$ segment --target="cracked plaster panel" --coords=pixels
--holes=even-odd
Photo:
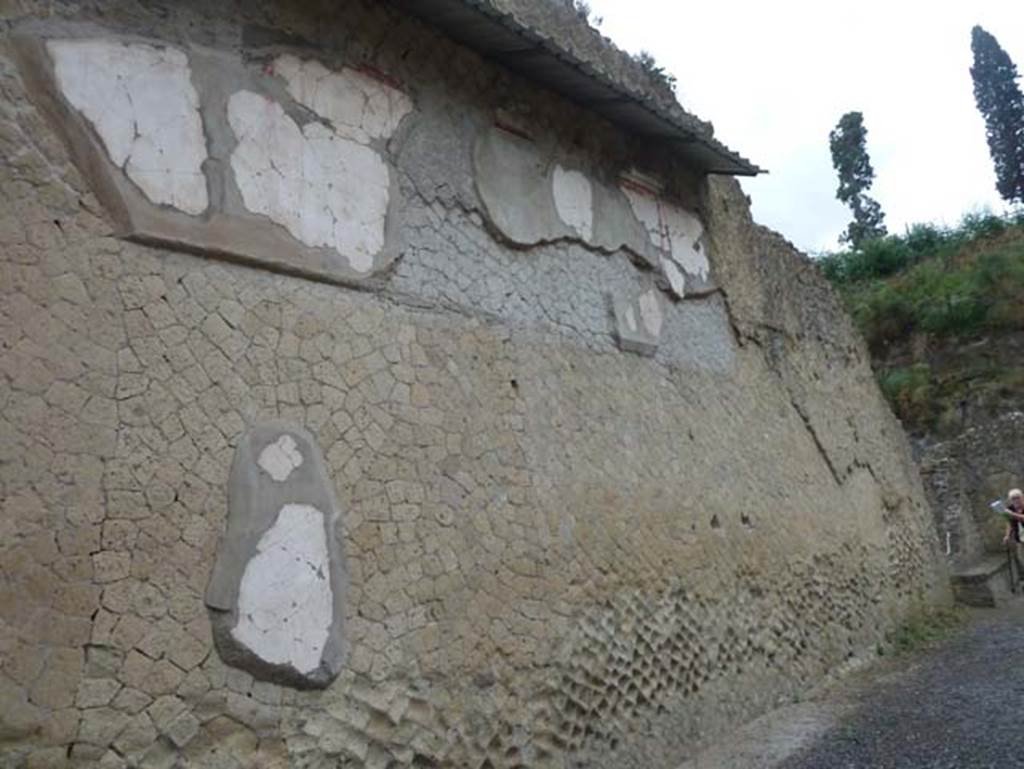
[[[52,40],[47,43],[58,86],[66,99],[87,118],[99,136],[109,157],[143,192],[152,203],[171,206],[194,216],[206,210],[208,203],[206,180],[201,167],[207,152],[199,111],[199,97],[190,80],[191,73],[187,57],[175,48],[101,40]]]
[[[328,69],[316,60],[301,60],[294,56],[287,55],[276,58],[272,70],[286,81],[288,91],[294,99],[329,121],[339,136],[367,145],[374,140],[389,139],[403,119],[413,108],[412,102],[405,93],[365,73],[349,68],[335,72]]]
[[[663,256],[660,261],[662,272],[668,283],[670,291],[677,297],[681,298],[685,296],[686,290],[686,277],[684,273],[672,259]]]
[[[376,151],[338,135],[320,123],[312,122],[300,128],[278,103],[251,91],[240,91],[231,96],[228,103],[228,120],[239,141],[230,162],[245,205],[252,212],[264,215],[287,228],[292,235],[307,246],[332,248],[347,259],[350,267],[361,274],[371,271],[384,246],[386,217],[388,212],[390,178],[388,168]]]
[[[532,245],[563,238],[580,239],[587,247],[609,252],[625,247],[654,266],[658,263],[644,230],[637,222],[620,192],[597,182],[580,171],[567,169],[550,158],[547,151],[530,140],[498,127],[487,127],[478,135],[473,155],[475,184],[486,214],[497,230],[516,245]]]
[[[696,215],[662,198],[657,191],[646,189],[625,179],[621,187],[636,217],[642,224],[647,233],[651,245],[662,254],[659,260],[661,269],[670,289],[678,297],[709,292],[713,287],[710,278],[710,266],[707,258],[703,224]]]
[[[703,227],[699,219],[695,214],[672,204],[663,206],[663,215],[671,251],[671,257],[688,275],[695,276],[700,282],[707,282],[709,267],[703,244]]]
[[[314,672],[319,665],[332,625],[332,597],[329,580],[330,570],[323,513],[310,505],[286,504],[281,509],[275,522],[262,536],[256,546],[256,553],[246,565],[239,588],[238,621],[231,633],[233,638],[269,664],[291,666],[304,676]]]
[[[253,427],[240,441],[231,470],[228,520],[206,595],[218,650],[226,663],[245,669],[260,678],[300,687],[326,686],[341,669],[344,567],[336,528],[339,512],[318,446],[304,429],[277,421]]]
[[[503,235],[516,244],[527,245],[571,235],[569,228],[560,221],[555,211],[551,188],[547,181],[546,163],[529,140],[496,128],[486,129],[479,138],[474,153],[475,178],[478,191],[491,221]]]
[[[242,259],[273,270],[349,285],[366,281],[398,256],[393,244],[397,234],[397,194],[392,194],[392,171],[372,148],[338,137],[330,128],[288,125],[293,143],[297,135],[306,154],[279,164],[273,147],[261,161],[301,173],[276,189],[264,179],[246,188],[251,201],[278,216],[249,211],[232,175],[231,154],[238,143],[227,118],[228,97],[239,91],[259,92],[269,102],[299,114],[305,111],[293,102],[281,80],[247,65],[237,54],[198,46],[190,49],[185,72],[177,83],[162,70],[185,60],[183,54],[158,42],[123,44],[112,31],[107,42],[97,39],[97,26],[60,25],[60,39],[50,39],[36,27],[12,37],[12,50],[33,101],[46,114],[109,215],[119,236],[207,254],[210,258]],[[95,104],[95,93],[110,91],[110,101],[124,100],[142,75],[132,73],[104,80],[115,69],[105,70],[87,82],[72,78],[83,94],[63,91],[56,68],[72,68],[69,50],[81,59],[96,43],[119,52],[109,56],[113,66],[127,66],[140,51],[161,60],[160,79],[151,73],[141,81],[183,88],[182,101],[199,106],[203,123],[196,122],[204,155],[191,165],[200,168],[202,201],[183,194],[185,179],[195,180],[194,173],[177,174],[189,152],[173,153],[160,158],[155,171],[146,164],[157,148],[177,147],[186,128],[170,119],[156,126],[157,143],[130,139],[131,113],[125,110],[84,112],[71,101]],[[160,204],[144,186],[159,179],[179,207]],[[173,116],[174,93],[147,109],[147,118]],[[145,88],[139,103],[147,103],[162,92],[157,88]],[[341,176],[323,183],[328,172]],[[351,217],[347,226],[335,218]],[[284,210],[295,203],[300,209]]]

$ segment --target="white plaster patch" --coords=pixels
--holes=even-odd
[[[685,276],[673,260],[666,257],[661,257],[661,263],[662,269],[669,283],[670,288],[673,294],[680,298],[685,297]]]
[[[703,226],[700,219],[694,214],[677,206],[662,204],[662,213],[673,260],[677,262],[686,273],[699,276],[704,281],[709,271],[709,265],[705,254],[700,245],[700,240],[703,234]]]
[[[658,198],[655,195],[640,191],[624,184],[621,189],[629,201],[634,214],[647,231],[651,243],[657,247],[666,250],[668,249],[662,224]]]
[[[199,97],[191,82],[188,58],[175,48],[99,40],[53,40],[46,44],[53,62],[57,85],[69,103],[87,118],[98,134],[108,155],[153,203],[170,205],[190,214],[201,214],[208,206],[206,180],[201,167],[208,154],[199,112]]]
[[[228,107],[229,122],[239,141],[231,156],[231,165],[246,208],[285,226],[293,236],[308,246],[335,248],[357,272],[368,272],[373,268],[375,256],[383,249],[389,194],[389,175],[385,163],[374,150],[339,136],[320,123],[312,122],[300,128],[276,102],[251,92],[241,90],[230,97]]]
[[[706,279],[709,271],[708,259],[699,244],[703,234],[703,225],[695,214],[660,198],[653,194],[638,190],[627,184],[623,184],[621,189],[629,201],[634,214],[647,231],[652,244],[658,248],[669,253],[672,259],[685,273]]]
[[[239,588],[237,625],[230,631],[235,639],[268,663],[290,666],[307,675],[319,666],[333,620],[333,598],[330,582],[330,569],[323,514],[313,506],[301,504],[287,504],[281,509],[275,522],[258,541],[256,553],[246,565]]]
[[[553,196],[557,213],[563,222],[570,227],[585,241],[589,241],[592,235],[593,215],[593,198],[591,185],[587,177],[579,171],[565,169],[560,165],[556,165],[552,177]]]
[[[361,72],[348,68],[337,71],[329,70],[316,60],[301,60],[291,55],[283,55],[274,62],[274,71],[284,79],[289,93],[297,101],[331,122],[337,133],[341,136],[365,144],[372,140],[389,138],[397,128],[403,117],[412,110],[412,102],[404,92]]]
[[[663,322],[663,316],[659,294],[655,289],[651,289],[640,296],[638,301],[642,322],[647,333],[656,338],[660,335]]]
[[[276,441],[265,446],[258,458],[257,462],[261,468],[271,476],[275,481],[280,482],[287,480],[293,470],[301,465],[303,461],[302,453],[298,450],[295,439],[291,435],[283,434]]]

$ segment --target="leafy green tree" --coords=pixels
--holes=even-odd
[[[866,147],[867,132],[861,112],[848,112],[842,116],[829,136],[833,166],[837,172],[839,180],[836,198],[851,208],[853,220],[840,238],[841,242],[847,243],[858,249],[862,244],[887,234],[881,205],[866,194],[875,176]]]
[[[977,106],[985,120],[987,140],[997,179],[996,188],[1002,197],[1009,202],[1024,203],[1024,97],[1017,82],[1019,77],[1016,66],[994,37],[980,26],[972,28],[973,65],[970,70],[974,85],[974,93]]]

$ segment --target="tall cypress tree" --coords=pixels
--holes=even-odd
[[[1024,97],[1017,82],[1019,77],[1016,66],[994,37],[978,25],[972,29],[973,65],[970,70],[973,79],[976,104],[986,122],[986,136],[997,179],[996,188],[1002,197],[1009,202],[1024,203]]]
[[[833,165],[839,177],[839,186],[835,197],[850,207],[854,218],[839,240],[857,248],[864,242],[883,236],[887,233],[880,204],[866,194],[875,176],[866,147],[866,130],[861,112],[848,112],[842,116],[829,136]]]

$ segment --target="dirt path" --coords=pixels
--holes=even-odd
[[[888,661],[868,673],[857,676],[816,699],[777,710],[740,730],[728,744],[717,746],[688,761],[679,769],[1016,769],[1024,766],[1024,601],[1009,608],[972,613],[966,627],[934,649]]]

